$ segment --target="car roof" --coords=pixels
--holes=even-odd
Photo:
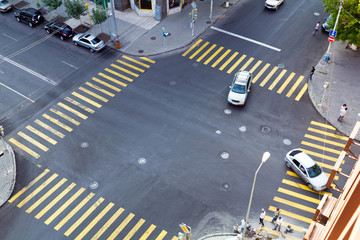
[[[246,84],[247,83],[248,77],[250,73],[247,71],[240,71],[236,73],[235,78],[236,78],[235,82],[238,83]]]
[[[91,34],[87,34],[84,36],[83,37],[89,40],[91,40],[95,38],[96,36]]]
[[[311,157],[301,150],[299,149],[295,149],[291,151],[290,151],[289,155],[293,156],[296,160],[297,160],[306,168],[312,167],[315,163],[315,162]],[[295,152],[293,151],[299,152],[293,155],[291,153]]]
[[[36,14],[34,13],[39,13],[40,11],[34,8],[25,8],[27,9],[23,9],[26,11],[30,13]]]

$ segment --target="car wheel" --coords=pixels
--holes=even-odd
[[[289,162],[286,162],[286,165],[289,169],[291,166]]]
[[[19,23],[20,22],[20,18],[18,17],[16,17],[16,19]]]
[[[63,35],[62,37],[61,35],[60,38],[63,42],[64,38]]]
[[[91,48],[90,47],[90,52],[94,53],[93,52],[95,51]]]
[[[31,27],[33,27],[33,24],[30,22],[27,24]]]
[[[51,34],[51,31],[48,29],[46,30],[48,34]]]
[[[73,43],[77,46],[78,46],[78,43],[76,42]]]
[[[313,186],[309,183],[306,185],[311,189],[313,189]]]

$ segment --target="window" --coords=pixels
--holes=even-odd
[[[169,0],[169,9],[174,8],[180,6],[180,0]]]
[[[134,1],[135,5],[136,6],[141,10],[152,10],[152,1],[150,0],[136,0]]]
[[[300,163],[296,160],[294,158],[293,162],[298,168],[300,165]]]
[[[316,164],[312,166],[313,167],[307,168],[307,169],[310,178],[313,178],[321,174],[322,171],[320,167]]]

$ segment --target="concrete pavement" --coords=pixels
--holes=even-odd
[[[0,136],[0,206],[2,206],[8,199],[11,195],[14,188],[16,177],[16,167],[15,156],[12,147],[6,143],[4,139]]]

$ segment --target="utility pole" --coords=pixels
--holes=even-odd
[[[336,20],[334,26],[334,31],[336,31],[336,29],[338,22],[341,11],[342,10],[343,0],[340,0],[340,1],[339,5],[340,4]],[[328,59],[327,60],[329,59],[330,51],[331,46],[332,42],[329,42],[329,44],[325,55],[326,55],[324,59]],[[336,35],[336,32],[335,33]]]
[[[194,36],[194,28],[195,20],[196,22],[198,15],[197,17],[197,13],[198,11],[197,6],[195,2],[193,2],[191,3],[192,7],[192,11],[189,13],[189,17],[191,18],[190,28],[192,32],[192,36]]]
[[[114,0],[110,0],[110,5],[112,17],[113,22],[114,26],[115,33],[112,33],[112,36],[113,40],[117,39],[119,36],[117,27],[116,23],[115,12]]]

